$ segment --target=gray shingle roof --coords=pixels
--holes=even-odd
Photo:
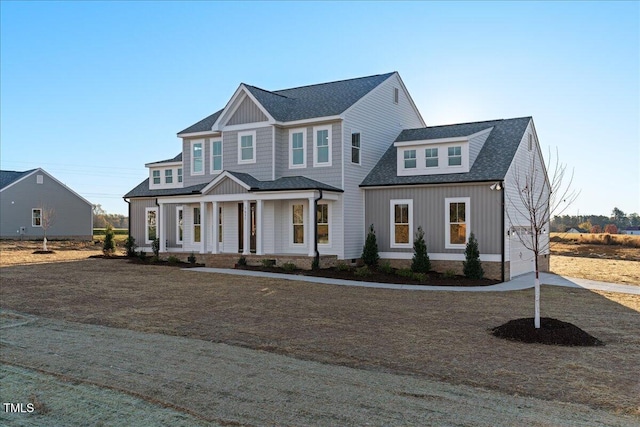
[[[498,180],[504,179],[525,131],[532,117],[519,118],[429,127],[424,128],[403,130],[397,138],[396,142],[466,136],[493,127],[491,132],[471,168],[469,172],[463,173],[433,175],[397,176],[397,161],[396,152],[397,148],[391,145],[376,165],[360,185],[361,187],[424,184],[453,183]]]
[[[338,115],[342,113],[373,89],[393,75],[394,73],[383,74],[293,88],[274,91],[269,91],[253,86],[245,84],[246,87],[275,120],[283,122]],[[206,131],[210,130],[222,111],[220,111],[183,130],[178,134]]]
[[[246,173],[226,171],[250,187],[250,191],[255,192],[265,191],[312,190],[318,190],[342,192],[343,190],[331,186],[312,179],[300,176],[288,177],[282,177],[274,181],[261,181]],[[147,178],[123,197],[127,198],[150,197],[160,197],[184,195],[195,194],[201,194],[201,190],[205,188],[210,182],[200,184],[183,188],[149,190],[149,179]]]
[[[21,172],[17,171],[0,170],[0,190],[6,187],[12,183],[29,174],[37,169],[32,169],[30,170]]]
[[[159,161],[148,163],[148,165],[155,165],[167,163],[181,162],[182,160],[182,152],[173,158]]]

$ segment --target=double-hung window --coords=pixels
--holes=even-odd
[[[158,185],[161,184],[160,170],[154,170],[152,171],[153,183],[154,185]]]
[[[197,243],[201,242],[201,211],[199,207],[194,207],[193,210],[193,243]]]
[[[222,140],[213,140],[211,143],[211,169],[212,173],[218,172],[222,171],[223,164],[222,149]]]
[[[290,146],[289,155],[289,168],[301,168],[306,167],[306,129],[295,129],[290,131],[289,136],[289,148]]]
[[[293,204],[292,207],[292,244],[304,244],[304,205],[300,204]]]
[[[223,207],[219,205],[218,220],[218,242],[221,243],[223,242]]]
[[[407,248],[412,246],[413,242],[413,236],[411,231],[413,228],[413,200],[409,199],[404,200],[391,200],[390,205],[391,230],[390,228],[391,242],[390,247],[401,248]]]
[[[32,208],[32,226],[35,227],[42,227],[42,209],[38,208],[34,208],[33,210]]]
[[[329,205],[325,203],[317,205],[317,228],[318,244],[329,244]]]
[[[177,171],[177,179],[178,183],[182,183],[183,181],[183,170],[182,168],[178,168]]]
[[[165,184],[172,184],[173,182],[173,170],[171,169],[166,169],[165,172]]]
[[[462,165],[462,161],[461,146],[455,146],[451,147],[448,147],[448,165],[451,166],[460,166]]]
[[[356,164],[360,164],[361,137],[360,133],[352,133],[351,138],[351,159],[352,163]]]
[[[331,166],[332,162],[331,143],[331,126],[322,126],[320,127],[314,127],[314,166]]]
[[[146,208],[145,213],[146,226],[145,229],[145,244],[151,244],[157,237],[157,226],[158,208]]]
[[[238,164],[249,163],[256,163],[256,131],[251,131],[249,132],[238,132]]]
[[[404,168],[407,169],[416,168],[416,151],[417,150],[414,149],[410,150],[405,150],[404,153]]]
[[[192,141],[191,145],[192,147],[191,167],[191,171],[192,175],[200,175],[204,173],[203,141]]]
[[[438,167],[438,148],[426,148],[425,151],[425,167],[429,168],[432,167]]]
[[[446,224],[445,235],[446,239],[445,244],[445,248],[454,249],[458,248],[462,249],[466,246],[470,233],[469,221],[470,217],[469,207],[470,203],[470,198],[449,198],[445,199],[445,212]]]
[[[176,242],[179,244],[183,243],[183,227],[184,223],[183,218],[183,208],[184,207],[180,206],[176,208]]]

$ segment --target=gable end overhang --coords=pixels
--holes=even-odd
[[[245,125],[235,125],[227,126],[226,123],[232,118],[234,114],[240,106],[243,100],[248,97],[260,110],[267,118],[267,122],[259,122],[267,125],[274,124],[276,121],[266,108],[260,103],[244,84],[240,84],[218,118],[212,126],[211,130],[220,132],[223,130],[233,130],[239,127],[245,127]]]
[[[75,191],[69,187],[41,168],[37,168],[1,189],[0,188],[0,192],[1,192],[23,181],[29,177],[33,176],[34,174],[41,173],[45,175],[84,202],[93,207],[93,204]]]

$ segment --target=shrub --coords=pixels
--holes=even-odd
[[[138,257],[141,261],[146,262],[147,260],[147,255],[145,251],[141,250],[138,254]]]
[[[292,262],[287,262],[283,264],[282,265],[282,269],[289,272],[293,271],[297,268],[295,264]]]
[[[465,250],[465,261],[463,261],[463,270],[464,274],[467,278],[476,279],[480,279],[484,276],[484,272],[481,265],[479,249],[478,248],[478,244],[473,232],[470,233],[470,237]]]
[[[444,272],[443,275],[445,278],[450,279],[454,278],[456,275],[455,271],[450,269]]]
[[[319,258],[315,257],[314,258],[312,262],[312,270],[318,270],[320,267],[320,263]]]
[[[400,269],[396,270],[396,274],[402,277],[412,277],[413,275],[413,273],[411,269],[401,268],[403,269]]]
[[[392,274],[394,270],[393,269],[391,266],[390,262],[387,260],[380,266],[378,268],[379,271],[389,274]]]
[[[132,236],[128,236],[126,240],[124,245],[126,250],[126,253],[128,257],[132,257],[136,255],[136,252],[137,246],[135,242],[135,238]]]
[[[364,265],[364,266],[357,268],[354,273],[356,277],[367,277],[371,275],[373,273],[372,272],[367,265]]]
[[[114,239],[114,232],[112,226],[108,223],[105,232],[105,238],[103,244],[103,254],[106,256],[110,256],[114,254],[116,245]]]
[[[414,255],[412,259],[411,269],[413,272],[424,273],[428,272],[431,268],[430,261],[427,251],[427,247],[424,238],[424,232],[421,226],[419,226],[415,236],[413,247],[414,251]]]
[[[368,232],[363,250],[361,257],[364,263],[368,266],[374,267],[377,265],[379,258],[378,248],[377,241],[374,229],[373,224],[371,224]]]
[[[196,262],[196,256],[194,252],[190,252],[192,253],[188,256],[187,261],[191,264],[195,264]]]
[[[266,268],[269,268],[275,266],[276,262],[274,259],[262,259],[261,262],[262,266]]]
[[[351,267],[344,262],[338,262],[336,266],[336,270],[339,271],[349,271]]]
[[[411,277],[415,280],[421,282],[421,283],[425,283],[427,278],[427,275],[424,273],[416,273],[414,272]]]
[[[173,256],[169,256],[168,261],[169,264],[177,264],[181,261],[177,257],[172,255]]]
[[[247,262],[246,257],[242,256],[241,256],[238,261],[238,265],[243,267],[247,265]]]
[[[160,241],[159,238],[155,238],[152,242],[152,250],[155,258],[159,258],[160,245]]]

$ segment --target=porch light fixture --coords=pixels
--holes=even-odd
[[[502,190],[502,186],[500,182],[499,182],[492,184],[490,187],[491,190],[498,190],[498,191]]]

